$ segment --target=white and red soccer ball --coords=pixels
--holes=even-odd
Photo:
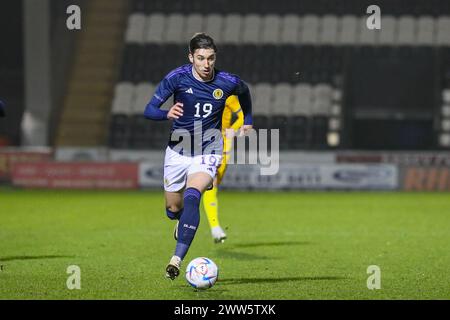
[[[188,265],[186,269],[186,279],[190,285],[197,289],[207,289],[211,287],[216,283],[218,276],[218,268],[216,264],[210,259],[205,257],[199,257],[192,260]]]

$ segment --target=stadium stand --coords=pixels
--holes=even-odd
[[[85,23],[85,31],[81,31],[77,44],[77,49],[74,61],[62,112],[57,132],[55,145],[60,146],[95,146],[107,144],[109,115],[111,105],[110,100],[118,72],[115,67],[119,59],[124,37],[124,32],[128,9],[127,2],[122,0],[111,2],[103,0],[93,0],[88,2],[88,12]],[[146,21],[147,17],[142,14],[140,18],[130,17],[129,24],[133,26],[132,31],[126,33],[125,38],[129,42],[139,41],[144,42],[143,36],[136,32]],[[125,102],[123,97],[117,104]]]
[[[88,2],[85,28],[79,34],[69,80],[57,123],[55,145],[66,146],[108,145],[113,148],[156,148],[167,135],[169,124],[149,123],[142,120],[144,108],[159,81],[172,69],[187,62],[187,41],[194,32],[205,31],[214,36],[219,48],[217,67],[238,74],[253,87],[255,122],[256,128],[281,128],[282,149],[344,148],[353,146],[345,137],[352,137],[351,121],[362,113],[353,103],[350,89],[351,75],[364,76],[351,71],[355,60],[362,59],[373,61],[412,61],[416,58],[426,58],[437,72],[432,83],[423,83],[424,89],[433,87],[435,100],[427,102],[427,110],[422,110],[427,121],[433,121],[437,147],[449,148],[450,144],[448,121],[450,78],[449,48],[450,44],[450,2],[442,0],[377,1],[382,9],[382,30],[369,30],[366,26],[366,8],[373,3],[368,0],[287,0],[281,5],[270,0],[200,0],[192,2],[185,1],[141,0],[119,1],[93,0]],[[0,77],[2,86],[6,85],[2,77],[8,77],[8,87],[20,81],[18,74],[4,68]],[[19,145],[19,132],[9,133],[12,141]],[[329,135],[340,136],[337,144],[330,144]],[[22,111],[17,108],[16,120],[20,121]],[[435,111],[434,121],[428,114]],[[164,107],[169,107],[171,98]]]
[[[219,43],[218,67],[238,74],[252,85],[255,108],[255,126],[261,128],[280,128],[280,149],[325,148],[338,146],[339,142],[330,143],[329,137],[339,137],[345,128],[347,113],[343,107],[347,101],[343,85],[349,63],[356,56],[379,59],[388,58],[393,59],[419,55],[430,47],[438,48],[450,45],[449,36],[449,18],[443,15],[450,9],[446,3],[427,5],[422,1],[413,1],[404,6],[397,2],[382,1],[383,13],[382,30],[369,30],[366,26],[367,16],[360,15],[367,6],[363,1],[301,1],[287,1],[286,5],[278,6],[269,1],[200,1],[191,6],[181,0],[165,5],[160,1],[149,2],[138,0],[133,2],[126,33],[126,42],[118,88],[124,83],[134,86],[134,93],[128,93],[127,98],[133,106],[134,118],[145,106],[145,88],[152,91],[160,79],[175,66],[186,62],[186,42],[192,34],[199,31],[208,31]],[[110,146],[116,147],[120,145],[138,147],[146,144],[135,143],[134,139],[151,140],[147,145],[155,145],[157,138],[154,134],[129,136],[130,143],[117,142],[112,125],[111,130]],[[115,91],[112,119],[116,117],[116,104],[120,101],[119,90]],[[136,121],[128,121],[132,127]],[[436,11],[437,6],[443,10]]]

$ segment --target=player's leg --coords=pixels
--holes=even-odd
[[[181,190],[177,192],[171,192],[165,191],[166,213],[167,217],[172,220],[177,220],[177,222],[175,226],[173,236],[174,234],[174,239],[177,240],[178,234],[177,236],[178,228],[178,221],[183,211],[183,190]]]
[[[204,192],[203,199],[203,204],[206,215],[210,226],[211,232],[213,238],[215,243],[223,243],[227,236],[226,234],[220,225],[218,216],[219,212],[219,203],[217,194],[218,192],[218,187],[226,170],[227,164],[227,156],[225,153],[224,155],[222,163],[218,169],[217,174],[214,180],[213,188]]]
[[[164,162],[164,183],[166,207],[166,214],[169,219],[177,221],[174,232],[174,237],[177,238],[178,224],[180,218],[183,212],[183,192],[186,184],[187,172],[192,160],[188,157],[183,156],[167,147]],[[179,266],[181,262],[180,258],[173,256],[169,264],[170,265],[176,266],[175,270],[179,270]],[[178,275],[179,271],[168,272],[168,266],[166,269],[166,277],[173,279]]]
[[[182,261],[186,255],[193,240],[199,225],[200,219],[199,206],[202,193],[212,184],[213,180],[212,176],[210,174],[203,172],[196,172],[188,176],[187,183],[183,198],[184,206],[182,214],[179,219],[177,243],[176,245],[175,252],[166,269],[166,276],[174,280],[178,276]]]
[[[211,232],[213,238],[215,243],[222,243],[228,237],[220,225],[218,216],[219,214],[219,203],[217,194],[218,192],[218,188],[226,171],[230,155],[231,149],[233,145],[234,130],[227,128],[223,134],[223,138],[224,144],[222,161],[221,164],[217,170],[217,174],[214,180],[213,186],[211,190],[206,191],[203,196],[203,204],[206,215],[210,226]]]

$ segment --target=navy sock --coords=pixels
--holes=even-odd
[[[183,209],[181,209],[181,210],[177,212],[173,212],[167,208],[166,209],[166,215],[167,215],[169,219],[174,220],[179,220],[180,217],[183,211]]]
[[[183,213],[180,218],[179,222],[178,231],[178,238],[176,247],[175,251],[175,255],[183,259],[187,253],[188,250],[192,242],[200,222],[199,205],[201,196],[201,192],[194,188],[187,188],[184,193],[184,204]]]

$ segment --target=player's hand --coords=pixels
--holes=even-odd
[[[240,137],[247,136],[249,132],[253,129],[253,126],[251,125],[243,125],[240,129],[239,137],[240,135]]]
[[[179,119],[182,115],[183,117],[183,104],[179,102],[177,102],[170,108],[167,114],[167,118],[170,120]]]

